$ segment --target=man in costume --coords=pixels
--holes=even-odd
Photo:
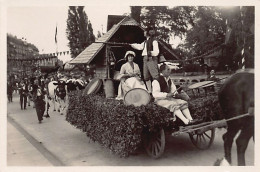
[[[159,79],[153,80],[152,85],[153,90],[152,92],[153,96],[155,99],[155,103],[160,106],[164,107],[168,109],[173,113],[174,117],[176,116],[182,120],[185,125],[186,125],[190,124],[194,122],[190,114],[190,112],[188,108],[188,103],[185,101],[181,99],[177,99],[176,97],[178,93],[176,89],[176,87],[172,81],[169,76],[170,76],[171,71],[169,67],[165,64],[164,64],[160,66],[160,71],[163,75],[158,78]]]
[[[148,92],[152,93],[151,83],[151,79],[158,79],[159,75],[158,64],[158,60],[159,50],[158,41],[155,39],[154,34],[155,36],[155,31],[153,27],[148,27],[145,32],[146,39],[143,43],[139,44],[138,43],[130,44],[132,48],[139,50],[144,50],[142,51],[143,61],[143,74],[144,78],[147,88]]]

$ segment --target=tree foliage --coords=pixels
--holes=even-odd
[[[254,67],[254,16],[255,14],[253,6],[245,6],[241,7],[235,6],[229,8],[213,6],[179,6],[175,7],[159,6],[144,6],[140,8],[135,8],[131,7],[132,16],[135,16],[140,13],[140,22],[143,27],[147,27],[148,25],[156,27],[157,33],[157,37],[168,43],[172,37],[177,36],[185,39],[177,48],[185,58],[189,57],[191,58],[206,53],[214,48],[221,46],[225,46],[222,55],[219,59],[219,64],[223,67],[227,65],[235,70],[243,65],[240,59],[245,58],[245,67]],[[232,31],[228,39],[226,35],[227,31],[229,27]],[[228,20],[228,28],[226,22]]]
[[[69,41],[69,45],[72,56],[72,58],[74,58],[88,46],[93,42],[95,41],[95,37],[93,33],[92,23],[88,20],[88,17],[84,10],[84,6],[70,6],[68,10],[67,28],[66,31],[67,37]]]
[[[162,39],[167,42],[169,42],[170,36],[180,36],[180,37],[184,36],[187,31],[189,27],[193,25],[193,17],[194,17],[192,12],[194,8],[195,7],[187,7],[189,6],[181,7],[181,6],[170,8],[166,6],[146,6],[142,8],[141,13],[141,23],[145,28],[149,25],[155,27],[158,33],[158,37]]]
[[[192,28],[186,32],[186,40],[184,46],[185,46],[192,50],[192,55],[200,55],[215,47],[216,47],[224,43],[225,38],[225,34],[226,28],[225,21],[222,16],[218,8],[214,7],[204,7],[202,6],[197,8],[193,11],[195,16],[194,24]]]
[[[141,19],[142,18],[140,18],[142,6],[132,6],[130,7],[131,11],[131,17],[137,21],[139,24]]]
[[[230,32],[228,37],[226,36],[224,53],[223,56],[223,62],[225,62],[234,69],[240,68],[244,65],[246,68],[251,67],[249,68],[254,68],[254,29],[255,11],[255,7],[253,6],[246,6],[240,7],[236,6],[231,9],[228,10],[230,11],[223,10],[223,14],[226,16],[227,20],[227,28],[228,28]],[[245,60],[244,64],[242,59],[243,59]]]

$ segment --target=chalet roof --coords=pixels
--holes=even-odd
[[[140,25],[140,24],[133,19],[133,18],[126,16],[125,18],[118,23],[113,26],[109,31],[96,40],[97,41],[93,43],[84,50],[75,58],[68,63],[73,64],[90,64],[91,62],[102,49],[105,45],[105,44],[101,42],[109,42],[110,38],[117,32],[121,25],[122,26],[136,26],[144,30]],[[171,48],[167,47],[167,44],[161,40],[158,40],[159,43],[164,50],[164,55],[166,59],[167,60],[171,59],[172,61],[172,57],[174,57],[178,60],[180,60],[180,58],[175,54]]]
[[[93,43],[89,46],[83,51],[75,58],[71,61],[68,63],[73,64],[89,64],[105,45],[104,43],[96,43],[99,42],[107,42],[116,32],[119,28],[119,27],[123,25],[126,26],[138,26],[141,28],[140,24],[136,22],[133,18],[127,16],[117,24],[112,27],[109,31],[99,38]]]

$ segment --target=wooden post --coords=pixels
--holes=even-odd
[[[106,45],[105,55],[106,57],[106,61],[107,75],[107,79],[110,79],[110,68],[109,55],[109,51],[108,53],[109,49],[109,45]]]
[[[110,65],[109,52],[109,48],[110,48],[107,44],[106,47],[105,53],[106,59],[106,65],[107,73],[107,77],[104,81],[104,88],[106,96],[106,98],[114,98],[115,94],[114,91],[114,87],[112,79],[110,77]]]

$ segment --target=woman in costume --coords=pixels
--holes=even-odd
[[[133,62],[135,55],[136,54],[132,51],[127,51],[125,55],[125,60],[128,61],[124,64],[122,66],[120,70],[120,82],[118,90],[118,96],[115,98],[118,100],[124,99],[123,98],[127,91],[128,91],[134,88],[142,88],[146,90],[147,90],[145,85],[143,81],[141,79],[141,74],[139,66],[135,63]]]

